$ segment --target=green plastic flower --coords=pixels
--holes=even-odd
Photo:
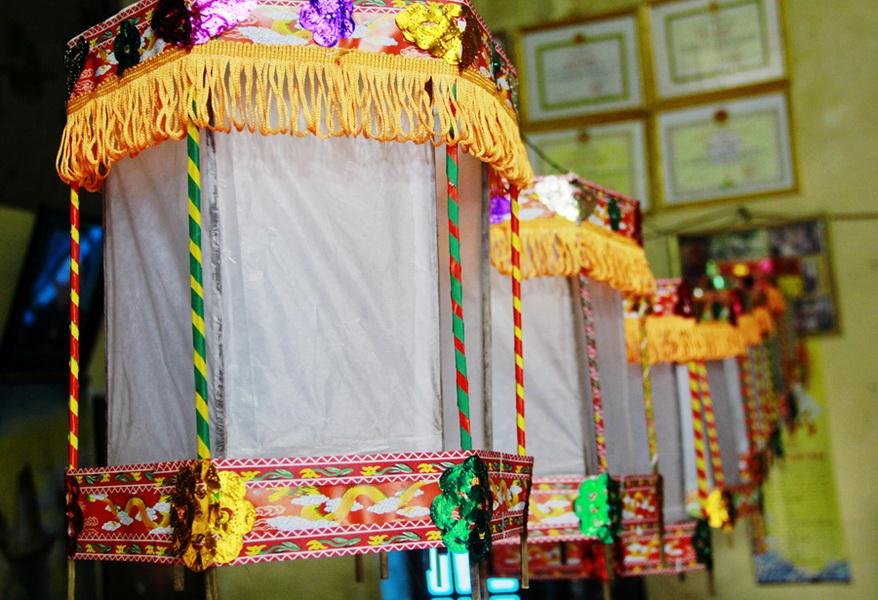
[[[606,474],[587,478],[581,482],[578,496],[574,503],[574,510],[580,521],[580,530],[584,535],[596,538],[607,544],[612,544],[621,527],[621,503],[619,483]]]
[[[490,524],[492,514],[493,498],[489,483],[488,473],[484,463],[478,456],[472,456],[463,463],[447,469],[442,475],[439,483],[442,493],[435,498],[431,506],[431,516],[435,525],[441,532],[443,541],[450,552],[457,553],[469,552],[473,560],[480,561],[487,557],[492,547]]]
[[[698,520],[692,539],[692,545],[695,552],[697,561],[708,569],[713,569],[711,529],[706,519]]]

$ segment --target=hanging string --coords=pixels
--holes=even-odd
[[[202,248],[200,150],[200,133],[198,128],[190,123],[187,133],[188,175],[189,252],[190,260],[190,287],[195,395],[197,446],[197,458],[206,459],[211,458],[210,441],[210,424],[209,417],[205,335]]]
[[[589,377],[593,415],[595,443],[598,462],[598,471],[601,475],[609,471],[601,386],[600,373],[598,363],[598,353],[592,297],[590,289],[590,282],[584,272],[580,272],[579,281],[580,303],[583,317],[587,357],[587,364]]]

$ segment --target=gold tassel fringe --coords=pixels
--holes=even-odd
[[[745,354],[748,346],[761,344],[763,335],[756,316],[746,315],[739,318],[737,327],[725,322],[712,322],[696,323],[694,319],[672,315],[647,317],[648,357],[651,364],[662,363],[675,363],[684,364],[692,361],[709,360],[721,360]],[[640,363],[640,328],[637,318],[627,318],[625,322],[626,352],[627,360],[632,363]]]
[[[112,80],[69,103],[67,121],[57,159],[57,171],[64,182],[97,191],[115,162],[169,139],[183,139],[190,121],[199,127],[224,132],[247,130],[265,135],[280,134],[327,137],[357,136],[386,141],[460,145],[463,150],[495,167],[497,173],[523,188],[529,186],[533,176],[514,111],[497,93],[493,84],[472,69],[462,73],[444,61],[311,46],[267,46],[217,40],[188,50],[169,50],[128,70],[121,80]]]
[[[643,248],[624,236],[608,231],[587,221],[579,225],[560,217],[521,221],[522,273],[525,279],[540,276],[574,277],[584,270],[589,278],[608,285],[621,292],[632,295],[645,296],[654,293],[656,284]],[[510,224],[506,222],[491,227],[490,238],[491,260],[494,267],[503,274],[511,274]]]

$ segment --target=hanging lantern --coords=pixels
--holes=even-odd
[[[658,290],[652,300],[652,314],[644,320],[630,303],[626,325],[630,379],[646,378],[653,397],[656,439],[656,463],[663,480],[663,520],[660,531],[634,534],[623,546],[623,566],[633,574],[650,575],[678,573],[709,567],[709,536],[702,531],[704,527],[731,527],[734,512],[727,486],[727,474],[736,483],[738,462],[733,435],[726,439],[734,427],[731,403],[741,400],[725,389],[718,396],[708,374],[710,361],[722,361],[743,352],[745,346],[741,335],[735,328],[724,323],[697,324],[690,290],[679,280],[658,281]],[[654,549],[648,555],[643,548]]]
[[[644,404],[632,402],[626,379],[622,293],[639,297],[651,294],[655,284],[642,247],[635,238],[640,204],[635,201],[570,175],[539,177],[532,189],[522,193],[521,217],[523,336],[528,345],[529,451],[535,458],[535,478],[531,495],[529,529],[530,568],[533,578],[608,578],[605,549],[612,547],[622,528],[657,522],[658,477],[651,473]],[[502,274],[510,271],[509,239],[512,226],[499,213],[491,232],[491,256],[497,271],[492,274],[492,307],[494,359],[492,378],[495,394],[508,395],[513,379],[509,362],[513,340],[501,324],[510,318],[509,284]],[[500,544],[494,550],[494,571],[507,574],[518,563],[517,551]],[[492,433],[495,444],[503,449],[514,448],[515,432],[505,421],[494,418]],[[611,205],[619,213],[611,220]]]
[[[532,464],[522,445],[500,454],[480,434],[486,406],[497,421],[524,422],[523,390],[492,402],[487,370],[490,294],[484,268],[483,168],[519,187],[530,184],[531,174],[512,101],[514,71],[468,2],[375,3],[366,1],[234,0],[207,3],[142,0],[79,37],[70,47],[89,50],[82,69],[73,59],[72,92],[57,167],[71,191],[73,289],[69,485],[71,525],[71,558],[181,564],[198,571],[215,566],[441,547],[481,559],[495,542],[519,538],[525,530]],[[109,467],[78,468],[77,375],[78,189],[103,190],[107,233],[106,268]]]

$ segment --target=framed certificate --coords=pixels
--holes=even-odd
[[[785,78],[786,73],[779,0],[680,0],[653,5],[650,10],[653,61],[658,98],[662,99],[714,91]]]
[[[661,158],[663,203],[667,206],[681,205],[707,200],[730,199],[795,189],[795,176],[792,156],[788,104],[785,92],[765,95],[659,113],[656,119],[657,135]]]
[[[537,30],[526,30],[522,33],[521,50],[523,57],[522,73],[525,90],[525,113],[528,121],[537,122],[640,107],[643,97],[636,15],[630,14]]]
[[[643,212],[649,209],[649,181],[645,121],[634,120],[614,123],[556,130],[530,134],[529,138],[547,156],[554,162],[572,170],[582,177],[641,201]],[[553,169],[532,151],[531,161],[538,173],[549,174]]]

